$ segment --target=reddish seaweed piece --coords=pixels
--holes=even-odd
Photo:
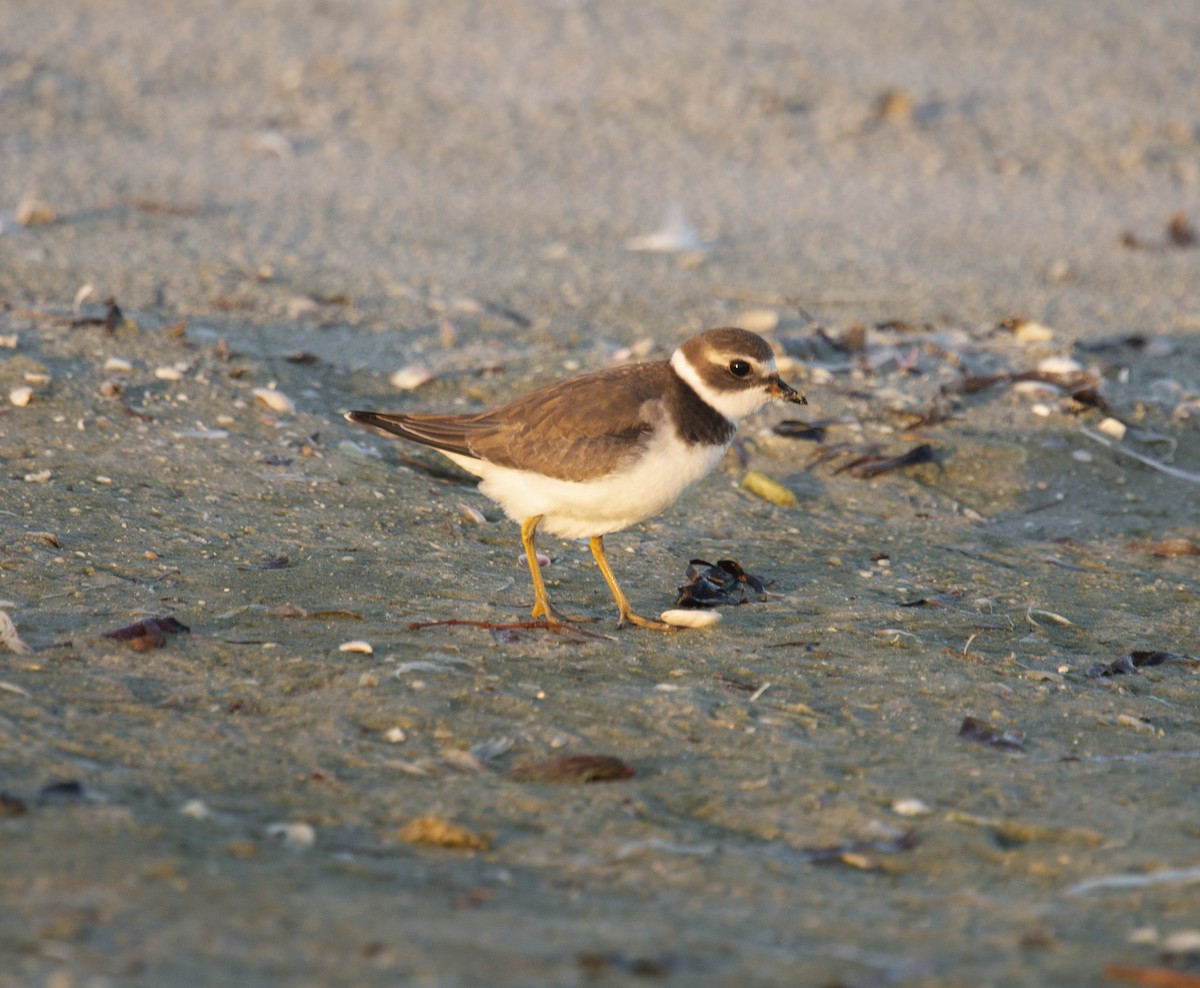
[[[187,633],[191,630],[171,616],[158,618],[151,618],[105,633],[105,637],[124,642],[136,651],[145,651],[163,646],[168,635]]]
[[[516,767],[509,772],[509,777],[515,781],[528,782],[579,784],[615,781],[632,777],[636,774],[634,768],[617,757],[603,754],[577,754],[563,756]]]
[[[1004,751],[1025,752],[1024,735],[1018,731],[1003,730],[968,715],[963,721],[958,732],[959,737],[994,747]]]

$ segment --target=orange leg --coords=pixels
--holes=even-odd
[[[628,621],[640,627],[664,631],[674,631],[673,627],[662,622],[642,617],[633,611],[629,602],[617,582],[606,558],[601,535],[590,538],[590,548],[616,602],[619,610],[618,627]]]
[[[521,536],[535,591],[535,601],[532,611],[533,619],[544,618],[551,624],[570,624],[571,622],[554,610],[549,601],[545,584],[537,558],[534,540],[536,529],[543,516],[539,515],[526,519],[521,526]]]

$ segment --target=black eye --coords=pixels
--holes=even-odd
[[[743,378],[750,374],[752,368],[748,361],[741,359],[735,359],[730,362],[729,367],[730,372],[736,377]]]

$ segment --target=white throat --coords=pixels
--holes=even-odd
[[[770,397],[765,387],[734,388],[728,389],[714,388],[702,380],[681,349],[676,349],[670,360],[671,366],[683,381],[707,404],[735,425],[744,417],[759,409]],[[764,369],[769,373],[776,372],[773,359]]]

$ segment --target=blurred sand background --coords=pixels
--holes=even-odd
[[[1097,372],[1118,417],[1167,437],[1178,468],[1196,473],[1200,254],[1186,243],[1200,212],[1200,7],[1179,2],[455,3],[56,0],[0,5],[0,604],[35,653],[0,653],[0,854],[0,985],[567,984],[1096,985],[1108,963],[1197,971],[1170,946],[1198,924],[1187,882],[1079,893],[1095,876],[1194,870],[1200,863],[1195,663],[1178,662],[1119,681],[1081,673],[1130,649],[1197,650],[1195,558],[1128,553],[1132,540],[1198,539],[1196,487],[1081,440],[1065,398],[1012,395],[972,404],[946,433],[943,469],[874,483],[804,469],[809,453],[752,425],[751,462],[801,494],[800,509],[752,499],[720,473],[665,517],[613,541],[614,565],[636,606],[664,607],[690,555],[731,555],[777,581],[774,601],[732,610],[716,632],[568,646],[450,629],[406,630],[414,618],[519,619],[528,605],[514,528],[468,488],[444,486],[338,421],[344,408],[487,403],[633,347],[662,354],[694,331],[752,316],[769,326],[816,418],[858,414],[874,400],[931,399],[943,377],[811,372],[811,328],[912,324],[927,356],[950,340],[976,347],[977,367],[1019,369],[1050,356],[1093,364],[1096,344],[1137,338]],[[516,762],[597,749],[633,764],[635,779],[594,786],[523,786],[502,774]],[[555,600],[611,621],[603,585],[577,548],[552,545]],[[873,839],[911,826],[921,834],[916,850],[818,867],[801,850]],[[151,654],[125,651],[101,633],[164,612],[194,629]],[[492,835],[489,850],[427,848],[397,835],[424,814]],[[966,713],[1027,733],[1027,756],[997,753],[954,738]],[[897,610],[896,600],[965,586],[960,610]],[[70,324],[111,296],[130,320],[113,331]],[[390,387],[390,371],[419,363],[435,377],[416,397]],[[1026,344],[991,328],[1018,315],[1051,330]],[[676,251],[629,250],[673,217]],[[275,386],[297,406],[282,414],[255,404],[249,388]],[[515,747],[490,761],[478,743],[503,735]],[[915,823],[894,809],[907,796],[930,807]],[[373,641],[374,656],[336,650],[350,638]],[[466,523],[458,501],[484,511],[488,525]]]

